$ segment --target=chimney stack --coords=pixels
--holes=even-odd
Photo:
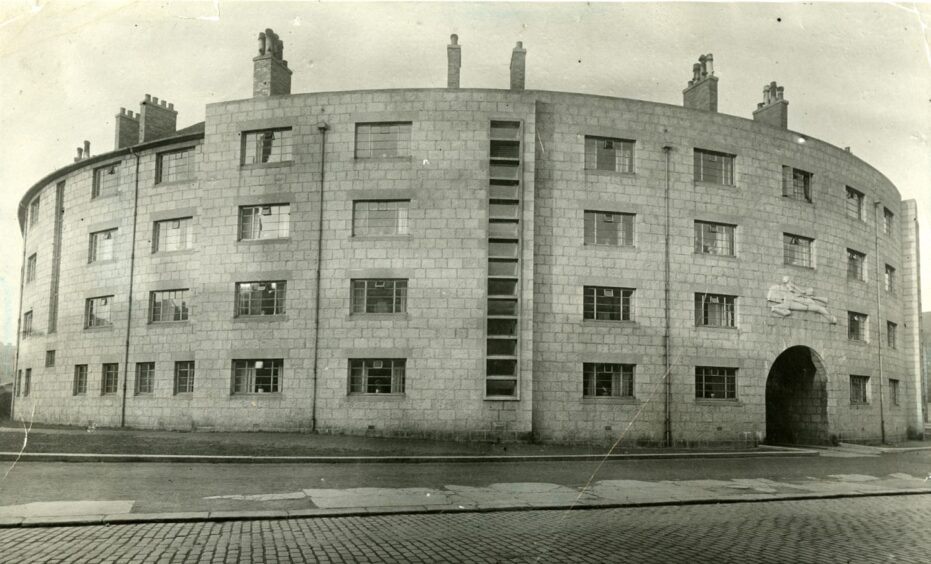
[[[120,149],[135,144],[139,142],[139,115],[134,115],[132,111],[128,111],[121,107],[119,112],[115,117],[115,136],[114,149]]]
[[[787,111],[788,101],[784,99],[784,88],[779,86],[774,81],[763,87],[763,102],[758,104],[757,108],[753,113],[753,120],[761,122],[779,128],[788,129],[788,116]]]
[[[458,89],[460,86],[461,48],[458,44],[458,35],[452,34],[450,37],[450,43],[447,47],[448,65],[447,88],[452,89]]]
[[[683,105],[687,108],[717,112],[717,84],[718,78],[714,76],[713,61],[713,54],[699,56],[699,62],[693,65],[693,78],[688,82],[688,86],[683,92]]]
[[[525,84],[526,68],[525,70],[526,52],[521,41],[518,41],[512,52],[510,67],[510,90],[520,91],[524,90]]]
[[[292,72],[287,65],[287,61],[283,60],[283,42],[270,28],[258,34],[258,54],[254,59],[254,68],[253,97],[261,97],[283,95],[289,95],[291,91],[291,78]]]
[[[83,143],[83,150],[84,154],[83,158],[85,159],[90,158],[91,154],[90,147],[90,141],[88,140],[84,140]]]
[[[176,132],[177,113],[174,109],[174,105],[145,93],[145,98],[140,104],[140,110],[135,119],[138,121],[138,134],[136,142],[141,143],[150,141],[170,136]],[[131,118],[131,111],[127,115]]]

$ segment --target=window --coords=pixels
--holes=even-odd
[[[696,398],[703,399],[730,400],[736,400],[736,386],[737,368],[705,367],[697,366],[695,374],[695,380]]]
[[[735,296],[710,294],[706,293],[695,293],[695,325],[701,327],[735,327]]]
[[[850,378],[850,401],[851,405],[867,405],[869,402],[869,376],[851,375]]]
[[[290,204],[276,204],[274,205],[248,206],[240,207],[239,220],[239,240],[256,240],[285,238],[289,237]]]
[[[281,382],[283,375],[283,359],[251,359],[247,360],[233,360],[233,369],[232,394],[278,393],[281,389]]]
[[[864,194],[848,186],[846,188],[846,212],[848,217],[862,221],[865,220],[864,209]]]
[[[26,267],[26,282],[28,283],[34,281],[36,278],[37,254],[35,253],[28,257]]]
[[[27,336],[33,334],[33,313],[30,309],[30,311],[24,313],[23,316],[22,330],[21,333],[23,336]]]
[[[194,172],[193,164],[194,160],[194,150],[192,147],[179,150],[157,154],[156,175],[156,184],[173,182],[187,180],[193,178]]]
[[[730,186],[734,186],[734,164],[735,156],[723,153],[704,150],[695,148],[694,151],[694,178],[696,182],[704,182]]]
[[[236,284],[236,316],[254,316],[281,315],[285,313],[285,303],[286,281],[263,281],[261,282],[244,282]]]
[[[351,283],[351,313],[355,314],[368,313],[383,313],[390,314],[406,312],[407,296],[407,279],[353,279]]]
[[[117,228],[96,232],[90,234],[90,239],[88,263],[112,260],[113,258],[114,245]]]
[[[15,389],[15,393],[16,397],[20,397],[22,394],[22,370],[18,370],[16,376]]]
[[[890,403],[895,406],[899,405],[899,380],[895,379],[889,379]]]
[[[174,380],[174,395],[194,392],[195,364],[195,361],[180,361],[175,363]]]
[[[811,188],[812,178],[812,174],[806,171],[786,166],[783,166],[783,179],[782,196],[788,198],[808,202],[812,202]]]
[[[847,276],[848,280],[865,281],[865,265],[866,255],[851,249],[847,249]]]
[[[157,221],[154,223],[153,246],[152,253],[178,251],[192,248],[192,226],[193,222],[191,217],[186,217]]]
[[[585,210],[584,215],[584,245],[629,246],[633,245],[634,215],[612,212],[590,211]]]
[[[704,254],[724,256],[735,256],[735,232],[736,226],[732,225],[700,221],[695,221],[695,252],[699,254]]]
[[[56,355],[56,350],[47,350],[46,353],[45,367],[50,368],[55,367]]]
[[[628,364],[598,363],[583,363],[583,397],[633,397],[634,365]]]
[[[23,397],[29,396],[31,389],[31,375],[32,369],[28,367],[25,371],[25,376],[23,381],[22,392]]]
[[[848,312],[848,339],[856,341],[866,341],[868,333],[867,328],[868,316],[865,314],[854,312]]]
[[[894,225],[894,216],[893,212],[888,209],[884,207],[883,216],[884,214],[883,232],[888,235],[890,235],[893,233]]]
[[[87,374],[88,366],[86,365],[75,365],[73,384],[73,396],[85,395],[87,390]]]
[[[153,393],[154,388],[155,362],[141,362],[136,364],[135,395],[147,395]]]
[[[39,219],[40,205],[40,197],[38,196],[30,203],[29,212],[29,226],[30,228],[34,226],[38,223]]]
[[[783,239],[784,247],[784,264],[809,268],[813,268],[813,257],[812,255],[813,239],[791,234],[784,233]]]
[[[356,134],[355,159],[379,159],[411,156],[411,138],[412,124],[408,122],[398,122],[396,123],[362,123],[356,124]]]
[[[349,359],[349,382],[350,394],[403,394],[405,387],[405,375],[406,359]]]
[[[609,138],[585,136],[585,170],[603,170],[629,173],[633,172],[633,157],[634,141]]]
[[[93,174],[92,199],[116,194],[119,183],[119,162],[111,164],[95,169]]]
[[[101,395],[107,395],[116,394],[118,390],[119,373],[118,371],[118,363],[106,363],[102,365],[101,388]]]
[[[353,201],[353,219],[352,232],[353,236],[404,235],[408,234],[409,206],[409,200],[369,200],[369,201]]]
[[[150,322],[154,323],[159,322],[184,321],[189,320],[189,307],[188,303],[189,295],[189,290],[185,289],[177,289],[179,290],[156,291],[150,293]]]
[[[634,289],[584,286],[583,319],[589,320],[629,321],[631,317],[631,300]]]
[[[891,294],[896,294],[897,288],[896,269],[886,263],[885,267],[884,282],[885,291]]]
[[[111,317],[111,304],[113,296],[104,296],[100,297],[90,298],[86,300],[85,317],[85,328],[106,327],[112,326]]]
[[[281,128],[246,132],[242,133],[242,159],[241,164],[245,165],[292,161],[292,132],[291,128]]]
[[[891,321],[887,321],[887,346],[892,349],[895,349],[897,345],[897,324]]]

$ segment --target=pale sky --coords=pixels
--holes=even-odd
[[[445,86],[446,48],[450,33],[458,33],[462,47],[462,87],[507,88],[510,53],[516,41],[523,41],[527,54],[527,88],[597,94],[678,104],[699,54],[713,52],[719,84],[719,112],[749,118],[762,96],[762,85],[773,80],[785,87],[790,128],[852,151],[886,175],[906,198],[918,199],[924,253],[922,273],[926,310],[931,307],[931,119],[931,4],[797,4],[417,3],[330,3],[134,2],[0,1],[0,202],[0,342],[15,342],[22,245],[16,210],[23,192],[47,174],[72,162],[76,147],[88,138],[96,155],[113,149],[113,116],[121,106],[135,111],[146,93],[174,103],[179,113],[179,128],[203,120],[206,103],[250,97],[256,33],[270,26],[281,36],[293,76],[292,92]]]

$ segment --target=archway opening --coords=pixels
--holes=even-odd
[[[766,442],[770,444],[821,444],[829,441],[827,410],[827,377],[822,361],[815,351],[805,346],[794,346],[785,350],[777,357],[770,370],[766,385]]]

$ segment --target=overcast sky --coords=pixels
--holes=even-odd
[[[130,2],[0,1],[0,203],[0,342],[15,342],[22,243],[16,208],[24,191],[46,174],[72,162],[76,147],[88,138],[94,155],[113,149],[113,116],[120,107],[136,110],[146,92],[176,104],[180,128],[204,119],[205,103],[251,97],[252,65],[258,31],[272,27],[285,42],[285,56],[294,72],[292,92],[445,86],[446,48],[450,33],[458,33],[463,50],[462,87],[507,88],[510,53],[517,39],[527,48],[527,88],[590,93],[678,104],[698,55],[713,52],[719,84],[719,112],[750,118],[762,95],[762,85],[773,80],[784,86],[789,105],[789,128],[851,150],[885,174],[907,198],[918,199],[924,252],[922,277],[925,302],[931,304],[931,164],[929,121],[931,101],[930,4],[672,4],[334,3]]]

